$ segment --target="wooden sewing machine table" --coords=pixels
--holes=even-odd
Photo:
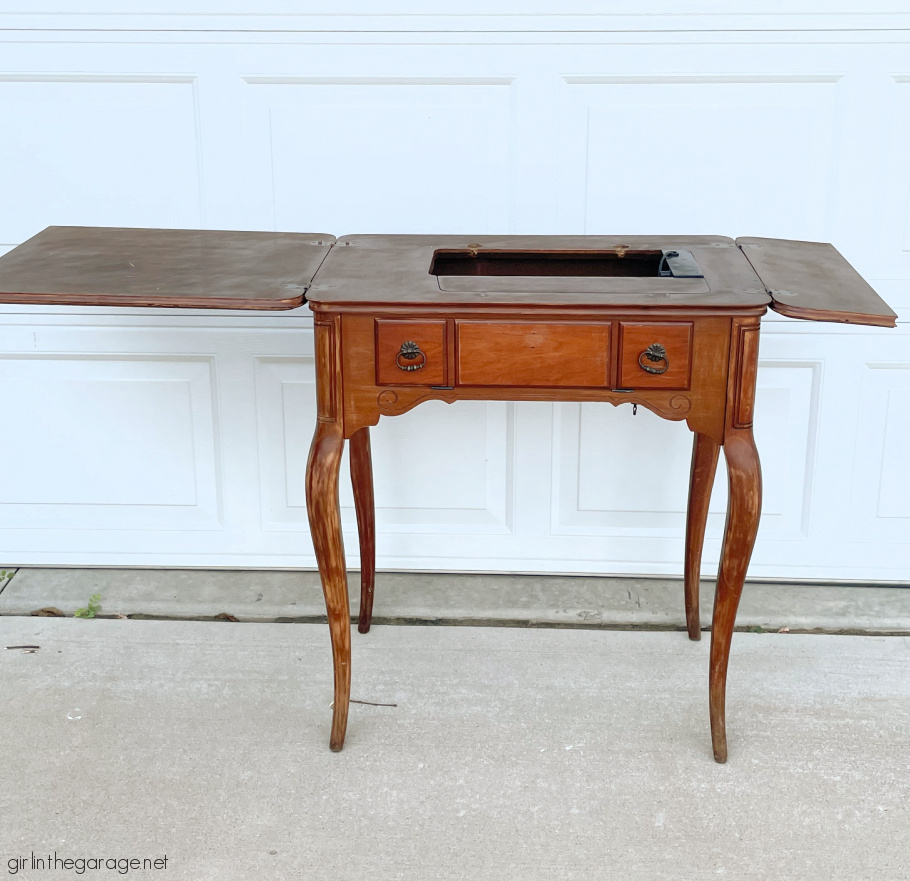
[[[832,246],[819,243],[698,236],[543,237],[357,236],[340,239],[318,234],[51,227],[0,258],[0,302],[97,306],[138,306],[270,310],[294,308],[307,299],[314,313],[318,416],[306,475],[309,521],[325,595],[333,651],[335,696],[330,747],[340,751],[345,737],[351,681],[350,618],[338,496],[339,465],[345,440],[349,440],[362,569],[361,633],[370,629],[375,573],[374,511],[369,429],[383,415],[400,415],[425,400],[601,401],[644,406],[666,419],[685,420],[695,435],[685,545],[685,607],[689,638],[700,638],[698,606],[699,572],[709,500],[720,448],[724,448],[729,480],[728,511],[714,604],[709,679],[711,729],[715,759],[723,763],[727,755],[724,715],[725,681],[734,620],[762,508],[760,465],[752,434],[760,319],[769,307],[797,318],[892,326],[896,316]]]
[[[761,506],[761,473],[752,431],[760,321],[769,306],[792,317],[893,326],[896,316],[830,244],[706,236],[534,237],[350,236],[337,240],[307,295],[315,320],[318,419],[307,468],[307,500],[310,524],[326,600],[334,657],[335,693],[330,747],[339,751],[344,743],[351,682],[350,616],[338,496],[339,468],[344,442],[348,440],[363,573],[359,631],[370,629],[375,573],[374,516],[369,430],[383,416],[400,415],[426,400],[598,401],[644,406],[666,419],[686,421],[694,436],[685,549],[685,609],[689,637],[699,639],[699,573],[708,507],[720,448],[724,449],[729,481],[728,511],[714,603],[709,680],[711,730],[715,760],[726,761],[725,682],[734,621],[758,525]]]

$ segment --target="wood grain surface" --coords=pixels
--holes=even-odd
[[[772,300],[771,308],[790,317],[817,320],[890,327],[896,326],[896,314],[861,276],[831,244],[825,243],[750,237],[735,240],[762,281]]]
[[[612,324],[608,322],[596,324],[506,321],[456,321],[457,356],[457,381],[459,385],[487,386],[606,387],[610,384],[610,344]]]
[[[285,310],[301,306],[311,282],[334,241],[331,235],[259,232],[81,227],[49,227],[0,258],[0,303],[24,303],[54,305],[130,306],[262,310]]]

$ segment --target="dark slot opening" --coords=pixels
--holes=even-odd
[[[659,250],[639,251],[526,251],[504,250],[453,250],[441,249],[434,252],[429,272],[437,276],[494,276],[601,277],[659,277],[663,252]]]

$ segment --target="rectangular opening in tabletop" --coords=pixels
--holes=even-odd
[[[660,250],[587,251],[462,249],[441,249],[435,251],[429,273],[438,276],[605,277],[658,277],[671,274],[666,267],[665,253]]]

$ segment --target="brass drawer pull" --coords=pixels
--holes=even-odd
[[[638,361],[640,367],[647,372],[653,374],[664,374],[669,368],[670,364],[664,346],[658,343],[655,343],[648,346],[646,350],[640,354]],[[644,358],[656,364],[663,361],[664,365],[661,367],[652,366],[643,362]]]
[[[409,372],[415,371],[421,369],[426,366],[427,362],[426,354],[420,350],[418,344],[412,341],[407,341],[402,344],[399,352],[396,358],[396,363],[399,369]],[[416,363],[402,363],[418,361],[416,359],[423,359]]]

